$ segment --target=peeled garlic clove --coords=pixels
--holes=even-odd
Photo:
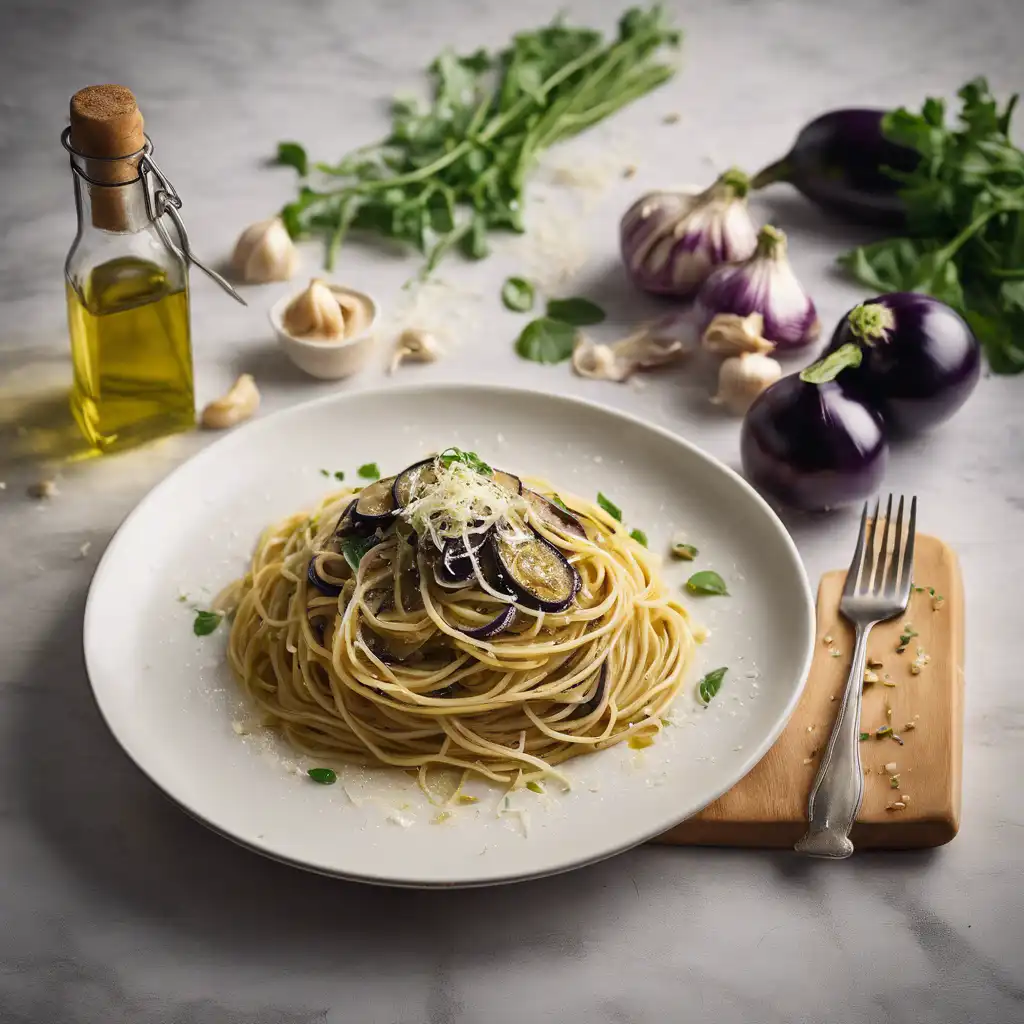
[[[753,313],[745,317],[733,314],[720,314],[714,317],[703,334],[702,345],[704,349],[717,355],[732,356],[747,353],[769,353],[775,348],[774,344],[762,336],[763,316],[759,313]]]
[[[393,373],[403,362],[434,362],[440,357],[441,350],[436,338],[428,332],[415,329],[407,329],[399,336],[389,368],[389,373]]]
[[[260,395],[252,375],[242,374],[226,394],[208,404],[202,412],[201,421],[203,427],[210,429],[227,429],[249,418],[259,409]]]
[[[251,225],[243,231],[236,244],[231,262],[233,272],[236,277],[248,283],[264,283],[292,278],[298,263],[298,252],[281,219],[271,218]]]
[[[572,361],[573,370],[579,375],[588,378],[615,381],[625,381],[631,372],[631,368],[627,360],[617,358],[611,346],[599,345],[580,334],[573,350]]]
[[[371,310],[366,300],[351,294],[331,289],[332,294],[340,309],[344,320],[344,336],[349,338],[358,336],[364,333],[370,325],[371,319]]]
[[[282,318],[282,325],[286,331],[296,337],[312,336],[333,339],[343,337],[346,333],[345,317],[337,295],[322,280],[312,279],[309,286],[292,300],[285,309]]]
[[[636,371],[664,366],[690,354],[695,346],[696,334],[688,319],[683,315],[667,317],[653,323],[643,325],[628,336],[610,345],[599,345],[580,334],[573,352],[572,363],[575,372],[584,377],[622,382],[628,380]]]
[[[714,404],[720,404],[736,415],[743,415],[761,393],[781,378],[783,369],[775,359],[759,353],[748,353],[724,359],[719,371],[718,392],[711,400]]]

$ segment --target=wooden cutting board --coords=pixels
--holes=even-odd
[[[955,553],[936,537],[918,536],[915,549],[914,581],[924,589],[913,591],[906,615],[874,627],[869,638],[869,663],[882,662],[875,672],[879,681],[865,684],[863,707],[861,753],[865,774],[864,798],[851,837],[857,848],[923,848],[945,844],[957,834],[960,819],[963,707],[964,616],[962,580]],[[808,795],[837,712],[852,653],[853,630],[837,612],[846,569],[826,573],[818,590],[816,648],[803,698],[782,736],[749,775],[707,809],[654,840],[663,844],[789,847],[805,832]],[[876,730],[889,724],[903,744],[888,736],[876,737]],[[896,653],[910,628],[918,634],[909,638],[902,653]]]

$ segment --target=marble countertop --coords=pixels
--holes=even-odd
[[[62,392],[70,375],[60,266],[74,231],[70,175],[58,139],[71,92],[94,81],[123,81],[137,92],[164,168],[182,194],[195,248],[215,261],[226,257],[240,227],[277,209],[294,186],[290,171],[265,166],[278,138],[298,138],[328,158],[382,134],[387,95],[421,85],[419,70],[444,47],[494,46],[554,14],[554,2],[478,0],[271,3],[9,1],[0,10],[0,454],[2,461],[0,579],[0,1020],[14,1024],[392,1024],[517,1024],[521,1021],[660,1022],[671,1021],[1024,1021],[1023,853],[1024,711],[1018,649],[1024,528],[1024,426],[1020,379],[986,377],[953,425],[894,450],[889,481],[920,496],[922,528],[951,542],[962,559],[968,600],[967,704],[962,834],[936,852],[857,856],[842,864],[804,862],[786,853],[646,847],[564,877],[485,891],[392,892],[305,875],[232,846],[170,805],[125,758],[98,718],[80,656],[82,610],[92,571],[113,530],[148,488],[211,438],[197,433],[121,457],[56,467],[60,496],[44,505],[26,497],[27,484],[52,471],[24,453],[60,453]],[[611,314],[607,337],[647,312],[616,271],[614,223],[628,200],[646,186],[708,180],[715,167],[759,165],[780,154],[805,119],[834,105],[915,103],[984,72],[1000,94],[1023,86],[1024,23],[1016,0],[890,4],[883,0],[739,2],[672,3],[687,34],[683,72],[663,90],[551,158],[544,173],[557,177],[558,163],[618,159],[639,166],[635,179],[549,199],[553,212],[582,224],[590,255],[566,290],[598,296]],[[432,366],[402,369],[401,380],[503,381],[594,398],[680,432],[729,464],[737,465],[737,424],[709,413],[704,385],[679,372],[651,378],[644,389],[580,380],[562,368],[521,363],[511,350],[517,322],[496,303],[499,282],[526,258],[511,246],[480,265],[446,267],[465,318],[448,323],[446,358]],[[251,289],[246,311],[193,274],[193,320],[200,401],[220,393],[244,369],[259,379],[266,412],[330,391],[387,385],[383,354],[362,376],[340,385],[313,383],[291,369],[272,345],[264,312],[282,288]],[[830,270],[831,256],[867,235],[833,224],[783,189],[753,203],[790,232],[793,261],[829,326],[862,293]],[[845,562],[855,525],[850,515],[787,520],[812,577]],[[393,310],[411,263],[354,245],[343,252],[336,277],[369,289]],[[578,20],[611,26],[618,3],[568,4]]]

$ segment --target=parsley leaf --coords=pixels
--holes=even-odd
[[[467,452],[455,447],[450,447],[438,456],[439,461],[446,467],[456,462],[462,463],[479,474],[487,476],[493,475],[493,468],[483,460],[474,452]]]
[[[308,770],[307,775],[315,782],[322,785],[333,785],[337,780],[337,774],[333,769],[327,768],[313,768]]]
[[[276,163],[280,165],[291,166],[304,178],[308,173],[308,158],[305,150],[300,144],[293,142],[279,142],[277,152]]]
[[[691,593],[701,595],[711,595],[728,596],[727,584],[718,573],[711,570],[704,570],[691,575],[686,584],[686,589]]]
[[[606,315],[603,309],[587,299],[578,297],[563,299],[552,299],[548,301],[546,314],[549,318],[576,326],[585,326],[600,323],[606,319]]]
[[[212,634],[219,626],[223,620],[223,614],[217,612],[205,610],[198,610],[193,624],[193,631],[195,635],[200,637]]]
[[[373,481],[379,479],[381,475],[378,464],[374,462],[370,462],[362,465],[357,470],[358,476],[364,479]]]
[[[509,277],[504,283],[501,293],[502,301],[506,308],[515,312],[527,312],[533,308],[535,297],[533,285],[528,281],[519,277]]]
[[[522,358],[541,363],[560,363],[570,358],[575,345],[576,331],[572,325],[547,317],[543,317],[532,321],[524,328],[515,344],[516,351]]]
[[[706,674],[699,682],[697,688],[698,698],[703,705],[707,706],[720,689],[724,678],[728,670],[726,667],[721,667]]]
[[[333,475],[335,479],[339,481],[343,481],[345,477],[344,471],[335,471]]]
[[[1000,109],[984,78],[975,78],[960,90],[959,124],[951,127],[945,123],[945,104],[929,97],[918,114],[901,108],[884,116],[882,129],[888,138],[920,154],[912,171],[885,170],[901,187],[899,193],[906,210],[907,235],[856,248],[839,258],[840,266],[878,292],[915,291],[927,293],[950,305],[965,317],[981,343],[993,372],[1012,375],[1024,371],[1024,165],[1024,152],[1013,144],[1009,132],[1016,95]]]
[[[644,547],[648,547],[648,539],[646,533],[638,528],[635,528],[630,531],[630,537]]]
[[[354,535],[343,537],[340,542],[341,552],[353,570],[357,571],[363,558],[371,549],[378,545],[379,541],[375,535],[367,537],[361,537]]]
[[[606,512],[615,519],[621,523],[623,516],[621,509],[616,504],[606,497],[603,493],[599,492],[597,496],[597,504]]]

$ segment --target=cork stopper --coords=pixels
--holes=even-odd
[[[122,85],[108,84],[85,87],[74,94],[70,101],[71,146],[79,154],[97,159],[86,159],[84,169],[92,180],[114,185],[135,180],[138,176],[138,157],[122,159],[139,152],[145,143],[143,118],[132,91]],[[110,230],[123,230],[127,225],[128,215],[124,190],[91,187],[93,223],[98,227]]]

